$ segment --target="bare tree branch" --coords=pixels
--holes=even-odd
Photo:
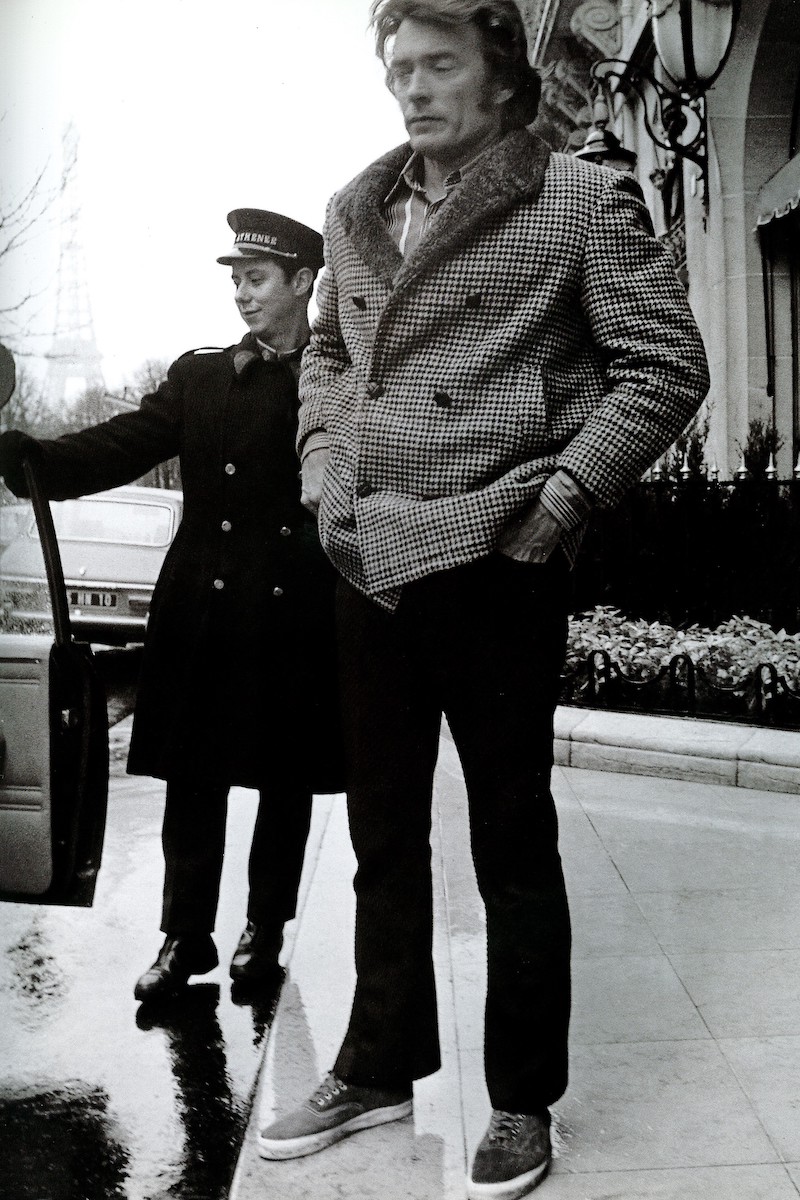
[[[74,173],[77,160],[77,141],[72,126],[66,128],[62,141],[62,164],[56,183],[48,185],[48,180],[53,172],[52,158],[48,158],[31,182],[19,195],[6,195],[0,182],[0,268],[8,278],[10,260],[57,223],[60,216],[59,203],[66,192]],[[16,319],[27,311],[32,303],[41,298],[44,290],[28,292],[0,303],[0,335],[14,342],[17,352],[19,339],[30,335],[30,329],[22,329]]]

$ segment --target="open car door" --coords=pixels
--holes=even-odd
[[[91,906],[102,853],[108,789],[108,741],[105,691],[90,646],[73,641],[60,557],[50,508],[38,482],[34,466],[28,461],[25,471],[41,543],[52,612],[53,632],[0,631],[0,900]]]

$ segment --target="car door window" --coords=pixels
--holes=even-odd
[[[50,634],[53,628],[51,595],[46,572],[43,552],[31,503],[15,498],[4,487],[0,496],[0,633],[17,634]]]

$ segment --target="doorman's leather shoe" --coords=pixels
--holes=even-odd
[[[219,963],[217,951],[211,935],[168,935],[155,962],[138,980],[134,989],[134,997],[140,1001],[158,999],[179,991],[187,982],[191,975],[208,973]]]
[[[282,925],[277,926],[257,923],[248,920],[230,964],[230,976],[235,981],[247,982],[264,979],[280,973],[278,958],[283,942]]]

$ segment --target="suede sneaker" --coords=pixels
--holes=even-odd
[[[273,1160],[293,1159],[319,1151],[358,1131],[404,1118],[412,1113],[412,1090],[410,1085],[403,1089],[387,1089],[359,1086],[343,1082],[333,1072],[329,1074],[307,1101],[293,1112],[273,1122],[262,1131],[258,1139],[259,1152],[262,1157]]]
[[[467,1188],[468,1200],[517,1200],[533,1191],[547,1174],[551,1158],[551,1147],[549,1114],[541,1115],[513,1114],[494,1109],[489,1127],[477,1150]]]

